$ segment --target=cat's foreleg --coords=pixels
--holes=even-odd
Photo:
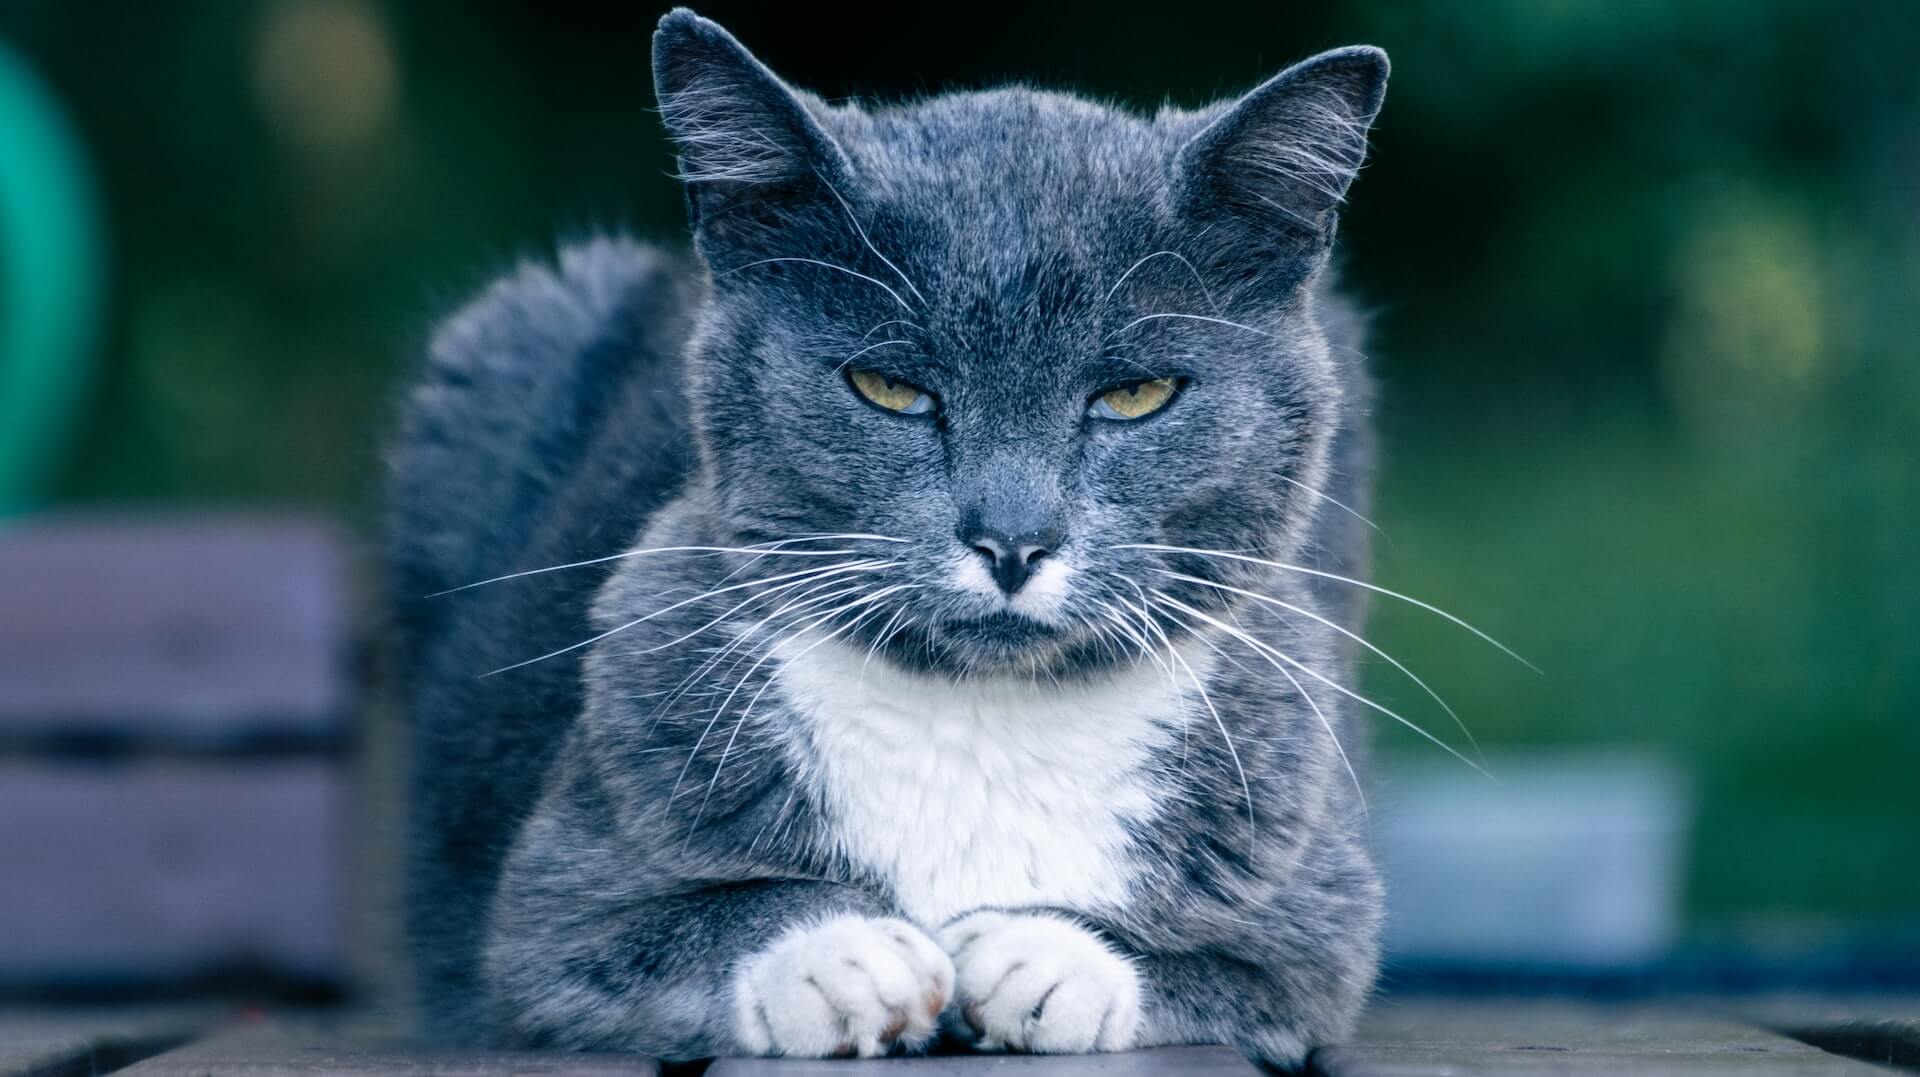
[[[1345,1036],[1371,987],[1375,957],[1369,928],[1320,950],[1289,949],[1286,927],[1246,938],[1244,945],[1168,953],[1136,949],[1120,941],[1125,933],[1091,918],[1055,910],[973,912],[948,924],[935,935],[955,961],[955,1013],[981,1046],[1048,1053],[1122,1050],[1134,1047],[1205,1043],[1231,1044],[1263,1062],[1285,1069],[1300,1068],[1312,1047]]]
[[[490,1007],[502,1039],[514,1045],[633,1051],[675,1060],[723,1055],[868,1056],[921,1047],[931,1039],[953,985],[953,965],[942,950],[911,924],[887,917],[878,900],[854,888],[814,881],[761,881],[636,900],[606,900],[609,891],[569,886],[546,875],[537,886],[507,889],[502,895],[485,957]]]

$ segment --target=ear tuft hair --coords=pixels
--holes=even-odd
[[[654,78],[662,120],[679,149],[679,178],[686,182],[697,223],[703,201],[745,193],[747,188],[771,188],[768,193],[845,172],[845,156],[814,119],[800,97],[723,28],[683,7],[662,17],[653,39]]]
[[[1243,96],[1183,147],[1176,165],[1188,211],[1203,217],[1223,210],[1280,232],[1330,239],[1333,215],[1365,158],[1368,131],[1383,102],[1390,67],[1385,52],[1372,46],[1357,46],[1324,52],[1291,67]]]

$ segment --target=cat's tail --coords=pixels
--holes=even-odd
[[[401,410],[399,428],[388,455],[386,566],[391,605],[403,632],[417,641],[433,629],[433,595],[506,571],[529,543],[547,506],[578,465],[617,388],[635,374],[634,365],[676,361],[693,301],[683,265],[661,250],[623,238],[596,238],[562,248],[552,263],[528,261],[501,277],[439,325],[428,346],[424,369]]]

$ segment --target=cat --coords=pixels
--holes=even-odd
[[[446,1041],[639,1052],[674,1060],[728,1055],[861,1056],[921,1050],[942,1037],[985,1049],[1068,1053],[1220,1041],[1282,1068],[1349,1031],[1375,980],[1384,895],[1366,845],[1351,684],[1367,563],[1368,393],[1355,316],[1330,279],[1335,220],[1385,92],[1387,57],[1369,46],[1318,54],[1229,103],[1149,117],[1024,87],[942,95],[899,106],[831,105],[787,86],[719,26],[681,8],[660,21],[652,53],[661,115],[676,147],[695,247],[689,259],[620,237],[588,239],[502,277],[438,328],[391,452],[389,567],[413,737],[412,931],[429,1030]]]

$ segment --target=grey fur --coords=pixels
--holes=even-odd
[[[1142,118],[1066,96],[1017,88],[943,96],[896,108],[834,107],[787,88],[718,27],[683,10],[664,18],[654,46],[662,113],[682,155],[698,264],[623,241],[597,240],[507,276],[444,325],[394,451],[391,561],[415,731],[412,923],[431,1029],[443,1039],[700,1056],[734,1053],[728,971],[793,923],[830,912],[900,915],[891,893],[839,853],[790,708],[760,669],[727,704],[745,665],[707,661],[733,637],[708,622],[817,560],[679,552],[623,557],[424,598],[485,578],[655,547],[740,547],[811,534],[878,533],[907,541],[828,543],[886,563],[848,585],[914,588],[828,623],[879,660],[957,680],[1009,668],[1070,682],[1146,659],[1116,643],[1101,601],[1139,611],[1138,588],[1167,595],[1140,634],[1204,632],[1228,654],[1205,687],[1232,739],[1194,736],[1182,759],[1155,764],[1165,805],[1134,833],[1132,855],[1148,866],[1120,909],[1063,909],[1135,959],[1146,980],[1145,1043],[1230,1042],[1283,1067],[1348,1030],[1373,983],[1382,900],[1346,755],[1360,751],[1348,698],[1209,625],[1234,625],[1341,686],[1352,684],[1351,649],[1324,623],[1166,572],[1259,592],[1358,631],[1357,589],[1241,561],[1126,547],[1140,543],[1243,552],[1363,576],[1367,531],[1331,501],[1365,512],[1369,450],[1355,316],[1332,293],[1326,266],[1337,206],[1359,165],[1387,75],[1384,54],[1365,48],[1329,52],[1290,69],[1235,103]],[[965,519],[1054,528],[1088,565],[1067,601],[1067,628],[1039,629],[940,585]],[[1189,379],[1164,412],[1127,425],[1087,419],[1084,403],[1104,387],[1153,373]],[[838,368],[863,348],[860,364],[937,392],[937,416],[886,416],[849,392]],[[819,583],[801,579],[768,636],[803,623]],[[733,616],[734,633],[778,608],[768,602]],[[672,608],[709,588],[746,588]]]

